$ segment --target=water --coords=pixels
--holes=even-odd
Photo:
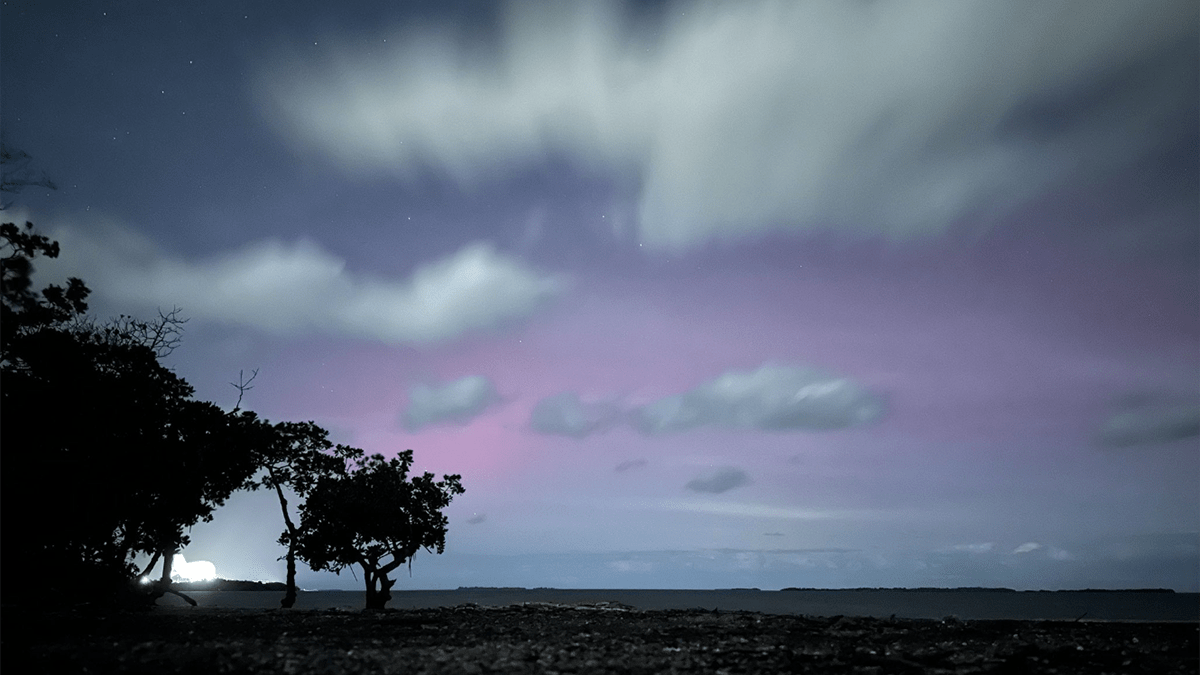
[[[560,603],[564,604],[614,602],[640,609],[695,609],[831,616],[835,615],[935,619],[952,616],[962,619],[1149,621],[1200,621],[1200,594],[1127,591],[1013,592],[969,590],[812,590],[791,591],[721,590],[505,589],[480,588],[474,589],[393,591],[389,609],[449,607],[469,603],[487,606],[504,606],[529,602]],[[186,593],[202,607],[227,608],[278,608],[283,591],[195,591]],[[363,609],[363,591],[302,591],[297,600],[295,609]],[[169,595],[159,600],[159,605],[185,605],[181,599]]]

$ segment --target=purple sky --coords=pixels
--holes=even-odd
[[[468,585],[646,588],[924,586],[1200,588],[1200,131],[1200,11],[1193,2],[803,2],[505,3],[87,3],[8,0],[2,6],[3,140],[30,153],[60,189],[24,191],[4,220],[31,220],[63,245],[61,259],[38,266],[46,281],[81,275],[100,317],[179,306],[190,319],[184,343],[168,360],[202,397],[232,407],[239,370],[260,372],[243,404],[272,420],[315,420],[340,442],[387,454],[414,448],[418,469],[462,474],[467,492],[453,502],[445,555],[419,554],[400,588],[441,588]],[[194,536],[186,558],[211,560],[225,578],[282,578],[279,508],[266,493],[237,496]],[[302,586],[358,588],[355,578],[302,573]]]

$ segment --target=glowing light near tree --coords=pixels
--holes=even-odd
[[[217,575],[215,565],[208,561],[200,561],[188,562],[182,554],[175,554],[172,563],[172,572],[171,576],[174,581],[206,581],[216,579]]]

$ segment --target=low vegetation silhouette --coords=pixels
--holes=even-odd
[[[189,543],[188,531],[195,523],[208,522],[232,494],[241,490],[272,489],[280,500],[285,529],[279,540],[287,546],[286,608],[296,602],[295,563],[298,555],[316,570],[360,564],[367,575],[367,605],[383,607],[393,582],[386,576],[421,548],[443,550],[447,519],[439,513],[462,488],[457,474],[435,482],[431,473],[406,481],[412,450],[393,460],[329,442],[327,431],[313,422],[271,423],[240,407],[250,382],[239,378],[239,403],[230,411],[193,397],[194,388],[160,361],[178,345],[185,321],[176,308],[149,322],[125,316],[103,323],[87,315],[89,288],[77,277],[35,291],[32,277],[37,257],[57,258],[59,245],[26,224],[0,223],[0,267],[2,271],[0,330],[2,489],[22,506],[2,509],[6,603],[41,605],[87,602],[104,605],[150,602],[170,592],[196,604],[172,585],[172,561]],[[9,195],[30,184],[54,187],[50,180],[40,175],[0,185]],[[299,526],[291,518],[285,490],[301,499]],[[29,155],[4,149],[4,161],[17,157],[25,171]],[[137,583],[162,562],[161,576],[151,584]],[[139,571],[134,561],[147,556],[151,562]]]

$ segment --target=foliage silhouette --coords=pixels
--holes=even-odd
[[[286,528],[279,541],[288,547],[286,608],[296,602],[295,561],[299,555],[317,570],[360,564],[367,575],[368,605],[382,607],[390,597],[388,574],[423,547],[443,550],[447,519],[439,513],[462,488],[456,474],[434,483],[432,473],[406,480],[413,452],[389,461],[342,445],[333,450],[326,431],[312,422],[272,424],[241,408],[241,400],[254,378],[238,380],[238,403],[231,412],[193,398],[193,387],[159,362],[179,345],[185,321],[177,307],[150,322],[123,315],[102,325],[87,315],[89,290],[77,277],[35,292],[32,277],[36,257],[58,257],[59,245],[27,224],[0,223],[0,311],[0,397],[4,418],[0,433],[4,464],[0,484],[7,495],[20,495],[24,508],[2,510],[7,578],[18,582],[5,588],[8,602],[66,601],[86,587],[96,602],[107,603],[173,592],[196,604],[170,586],[173,556],[190,542],[186,532],[194,523],[211,521],[214,513],[235,491],[267,488],[277,492]],[[28,171],[29,155],[3,147],[0,192],[14,194],[31,185],[55,188],[49,178]],[[162,559],[162,578],[145,593],[133,580],[149,573]],[[299,527],[290,517],[285,488],[304,499]],[[143,553],[152,557],[141,573],[133,561]]]
[[[408,478],[414,451],[408,450],[389,460],[378,454],[365,456],[362,450],[339,445],[334,452],[347,462],[347,471],[323,476],[317,482],[300,508],[301,522],[294,534],[285,533],[280,542],[295,546],[296,554],[315,571],[327,570],[337,573],[356,564],[363,570],[367,609],[382,609],[391,598],[390,590],[394,583],[387,575],[406,562],[420,549],[444,552],[447,519],[441,512],[455,496],[464,492],[460,475],[446,475],[438,482],[430,472]]]
[[[45,328],[58,325],[82,315],[88,308],[86,300],[90,292],[82,281],[73,277],[69,279],[66,288],[51,284],[38,293],[33,290],[32,276],[34,269],[32,262],[35,257],[57,258],[60,246],[45,236],[34,232],[32,223],[26,222],[23,229],[12,223],[0,223],[0,245],[2,276],[2,296],[0,320],[0,361],[8,361],[9,345],[15,341],[18,335],[33,333]]]
[[[72,588],[89,588],[100,601],[113,601],[126,593],[136,555],[173,553],[188,544],[186,529],[208,519],[233,491],[250,487],[259,459],[254,451],[263,424],[250,412],[226,413],[211,403],[192,399],[193,387],[160,363],[158,351],[181,321],[175,312],[161,316],[158,324],[125,320],[102,326],[84,316],[89,291],[82,281],[72,278],[65,288],[52,285],[34,293],[31,277],[36,256],[56,257],[59,246],[26,224],[23,229],[8,222],[0,225],[3,309],[0,352],[4,422],[0,427],[0,445],[4,450],[3,489],[10,495],[22,495],[23,509],[4,509],[5,562],[8,579],[43,579],[37,590],[27,584],[7,588],[21,601],[32,601],[36,592],[45,599],[62,600],[73,595]],[[169,583],[169,554],[163,572]]]
[[[285,557],[287,568],[285,597],[281,601],[281,606],[288,609],[294,605],[297,594],[295,579],[296,569],[296,543],[297,528],[290,514],[284,490],[289,489],[300,498],[306,498],[322,477],[344,473],[345,467],[344,460],[329,454],[332,444],[327,437],[329,432],[312,422],[297,423],[284,421],[273,426],[258,446],[259,465],[263,470],[255,486],[276,491],[286,528],[278,541],[288,547]]]
[[[6,578],[19,581],[6,587],[6,599],[63,601],[75,595],[74,588],[87,588],[100,603],[128,599],[138,554],[153,554],[148,570],[163,556],[163,581],[153,587],[153,598],[169,590],[172,555],[188,544],[187,528],[205,520],[236,490],[250,488],[262,458],[255,451],[272,427],[247,411],[225,412],[213,404],[192,399],[193,387],[158,362],[179,344],[184,322],[177,307],[148,322],[124,315],[103,325],[86,315],[89,290],[78,277],[34,291],[34,259],[58,257],[59,245],[26,223],[23,228],[13,223],[0,224],[0,393],[4,418],[0,433],[4,464],[0,484],[7,495],[21,495],[23,509],[3,509]],[[50,179],[29,169],[30,155],[0,146],[0,192],[12,195],[29,186],[55,187]],[[23,583],[30,578],[43,580],[39,585]]]

